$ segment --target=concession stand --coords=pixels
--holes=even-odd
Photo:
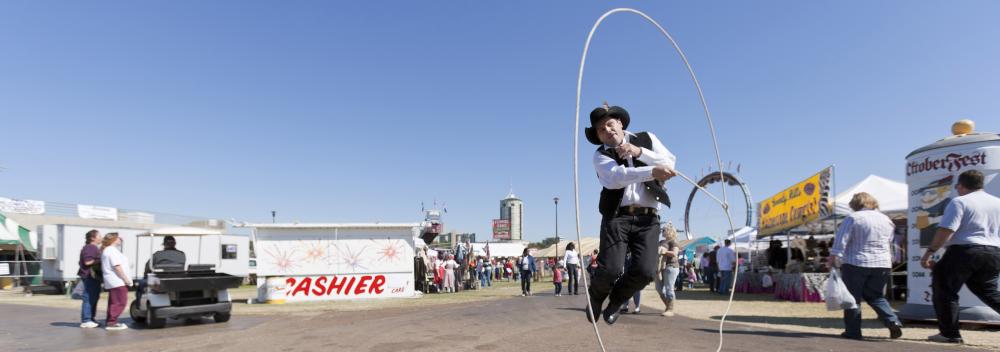
[[[252,231],[257,255],[258,301],[271,303],[308,301],[416,297],[414,272],[415,239],[419,238],[422,227],[420,223],[367,223],[317,224],[296,223],[292,224],[248,224]]]

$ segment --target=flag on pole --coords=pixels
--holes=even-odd
[[[486,260],[489,260],[491,258],[489,245],[489,241],[488,240],[485,246],[484,245],[484,250],[486,258]]]

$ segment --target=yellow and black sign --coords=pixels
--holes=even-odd
[[[828,168],[763,201],[758,204],[758,230],[759,236],[769,235],[796,227],[815,220],[824,218],[830,214],[830,181],[832,168]]]

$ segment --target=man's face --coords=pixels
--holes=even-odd
[[[621,144],[624,138],[624,133],[622,127],[621,121],[615,118],[605,117],[599,121],[594,127],[596,129],[599,140],[604,144],[610,146],[617,146]]]

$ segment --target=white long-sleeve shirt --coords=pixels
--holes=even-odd
[[[836,232],[833,246],[830,250],[831,255],[841,257],[844,263],[860,267],[875,268],[891,268],[892,260],[892,244],[895,226],[890,218],[877,210],[866,209],[852,213],[845,218]]]
[[[567,265],[571,264],[578,265],[580,264],[580,260],[578,255],[576,251],[574,250],[567,250],[564,256],[564,263]]]
[[[649,166],[635,167],[632,158],[628,158],[627,165],[618,165],[616,161],[599,151],[595,151],[593,161],[600,182],[605,189],[625,189],[623,198],[620,205],[625,206],[634,205],[659,209],[660,203],[651,195],[646,192],[642,183],[653,180],[652,171],[655,166],[664,166],[671,169],[675,168],[676,157],[667,149],[653,133],[647,132],[651,140],[652,150],[643,148],[638,160]],[[636,136],[632,132],[624,131],[627,136]],[[605,146],[600,150],[606,150],[613,147]]]

